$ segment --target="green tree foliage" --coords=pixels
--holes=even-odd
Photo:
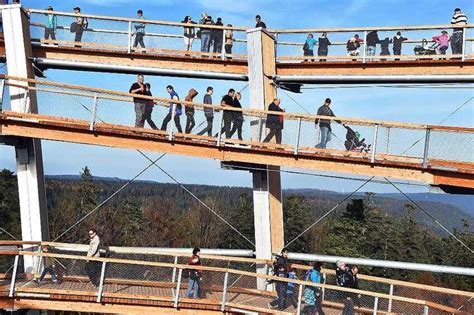
[[[18,239],[21,239],[21,231],[19,211],[18,189],[16,175],[12,172],[6,169],[0,170],[0,227]],[[5,232],[0,229],[0,239],[9,240],[13,239]]]

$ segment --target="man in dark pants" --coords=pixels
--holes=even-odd
[[[87,261],[86,266],[86,272],[91,282],[94,286],[98,287],[100,283],[101,263],[97,261]],[[90,229],[88,233],[90,241],[89,248],[87,253],[87,257],[100,257],[100,239],[95,229]]]
[[[274,267],[274,276],[285,278],[288,278],[289,267],[288,258],[288,250],[284,247],[281,252],[281,255],[277,255],[276,259],[273,265]],[[269,303],[269,306],[273,307],[278,306],[278,309],[281,310],[285,309],[286,299],[287,297],[286,292],[287,294],[288,282],[276,281],[276,289],[278,298]]]
[[[225,32],[221,29],[213,29],[211,30],[212,36],[211,40],[213,47],[213,53],[220,53],[222,52],[223,38],[223,32]],[[223,26],[222,18],[218,17],[215,24],[217,26]]]
[[[223,110],[223,127],[221,131],[219,132],[224,132],[226,138],[230,138],[231,125],[232,125],[234,111]],[[234,105],[235,90],[231,88],[226,95],[222,98],[221,105],[223,107],[233,107]]]
[[[282,140],[283,118],[283,116],[278,114],[268,114],[266,121],[266,127],[270,130],[263,142],[265,143],[269,142],[274,136],[277,144],[281,144]],[[272,103],[268,107],[268,111],[281,112],[285,112],[280,106],[281,101],[277,98],[275,98]]]
[[[145,24],[141,22],[136,22],[134,23],[135,33],[135,38],[133,47],[137,47],[139,45],[143,48],[145,48],[144,40],[145,32]],[[137,14],[137,19],[142,20],[144,20],[143,11],[138,9]]]
[[[463,28],[454,28],[453,31],[450,41],[451,41],[452,54],[462,54],[463,47],[463,32],[464,34]],[[452,18],[451,23],[453,26],[460,26],[467,25],[468,18],[467,17],[461,10],[459,7],[454,10],[454,14]]]
[[[143,128],[144,127],[146,107],[146,100],[142,98],[133,98],[135,106],[136,119],[135,122],[135,127]],[[132,84],[128,92],[132,94],[143,95],[148,95],[144,82],[144,76],[140,74],[137,77],[137,82]]]
[[[204,112],[206,119],[207,122],[207,126],[200,132],[196,135],[203,135],[207,132],[208,136],[210,137],[212,136],[213,120],[214,116],[213,109],[211,108],[204,108]],[[212,100],[213,88],[209,86],[203,100],[204,105],[205,104],[212,105]]]
[[[76,7],[73,9],[75,14],[79,16],[76,17],[76,21],[75,23],[77,24],[76,29],[75,42],[81,42],[83,33],[86,28],[87,30],[88,25],[88,21],[87,17],[80,16],[81,12],[81,9],[78,7]]]
[[[175,103],[171,102],[170,105],[169,113],[168,114],[163,121],[161,128],[161,130],[166,131],[168,123],[171,121],[173,114],[173,110],[174,112],[174,121],[178,132],[182,134],[182,129],[180,123],[180,116],[182,113],[182,107],[180,103]],[[174,90],[173,86],[169,85],[168,85],[166,89],[170,96],[170,99],[175,100],[179,100],[179,96],[178,95]]]

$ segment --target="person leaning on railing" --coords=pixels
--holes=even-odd
[[[76,21],[71,24],[70,30],[72,33],[76,33],[75,38],[75,42],[81,42],[84,30],[87,29],[88,25],[88,21],[87,17],[81,16],[80,17],[81,11],[80,7],[76,7],[73,9],[75,14],[77,15],[76,20]]]
[[[451,43],[452,53],[455,54],[462,54],[463,36],[463,29],[461,28],[454,28],[453,31],[451,38]],[[452,18],[451,23],[453,26],[458,26],[467,25],[468,17],[463,13],[459,7],[454,10],[454,14]]]
[[[398,31],[392,40],[393,42],[393,54],[396,55],[401,55],[402,47],[402,43],[407,40],[409,39],[404,37],[403,37],[400,31]],[[398,60],[400,59],[396,59],[394,60]]]

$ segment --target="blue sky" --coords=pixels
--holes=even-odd
[[[140,7],[130,0],[104,0],[62,1],[24,0],[22,5],[33,8],[45,8],[50,4],[58,11],[70,12],[74,6],[80,6],[84,13],[133,17],[137,9],[142,9],[148,19],[179,21],[186,15],[192,15],[196,20],[201,12],[207,12],[214,17],[221,16],[224,22],[239,26],[253,26],[255,14],[260,14],[270,28],[302,28],[449,24],[454,7],[461,7],[470,17],[474,19],[474,4],[473,0],[453,1],[426,0],[422,1],[388,0],[370,1],[366,0],[348,1],[325,0],[269,1],[256,0],[252,1],[209,0],[167,1],[160,0],[141,2]],[[367,87],[363,88],[326,89],[322,88],[307,90],[302,94],[291,96],[310,112],[315,112],[326,96],[333,98],[333,109],[337,115],[346,117],[379,119],[436,124],[474,94],[470,89],[429,89]],[[95,175],[128,178],[132,177],[147,165],[146,160],[134,151],[43,141],[45,174],[76,174],[87,164]],[[218,161],[169,155],[162,160],[162,165],[181,181],[186,183],[248,186],[252,184],[249,173],[220,170]],[[54,70],[47,70],[46,75],[51,80],[118,90],[127,90],[136,77],[129,75],[100,74]],[[183,97],[191,85],[202,92],[209,85],[214,85],[216,92],[215,102],[230,86],[240,90],[246,83],[212,81],[199,79],[195,80],[159,77],[146,77],[154,88],[154,95],[165,96],[165,86],[172,83]],[[358,186],[358,182],[317,178],[293,175],[283,175],[283,188],[307,187],[348,192]],[[474,127],[474,101],[445,123],[449,125]],[[0,145],[0,166],[15,170],[14,150]],[[157,169],[151,169],[140,178],[165,182],[169,182]],[[288,111],[303,111],[284,94],[280,94],[283,106]],[[367,190],[392,192],[389,186],[369,185]],[[243,93],[243,105],[248,104],[248,96]],[[407,187],[406,191],[421,191],[412,187]],[[153,157],[159,154],[151,153]]]

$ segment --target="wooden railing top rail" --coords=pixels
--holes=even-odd
[[[86,261],[92,261],[122,264],[128,264],[155,267],[186,269],[192,269],[212,272],[231,273],[237,275],[289,283],[293,283],[301,285],[317,287],[344,292],[348,292],[362,295],[387,299],[421,305],[426,305],[427,301],[410,298],[374,292],[337,286],[306,281],[286,278],[243,271],[234,269],[226,268],[199,266],[168,263],[164,263],[144,261],[97,257],[90,257],[82,256],[44,253],[19,251],[18,255],[28,256],[47,257],[61,259],[70,259]],[[474,298],[474,293],[472,295]]]
[[[168,26],[187,27],[215,29],[220,29],[238,31],[245,31],[251,28],[247,27],[236,27],[220,26],[212,25],[190,24],[178,22],[172,22],[160,20],[141,19],[109,16],[97,15],[82,13],[82,11],[80,15],[74,13],[57,11],[53,11],[54,15],[71,17],[75,18],[79,16],[82,17],[86,17],[92,19],[96,19],[112,21],[119,22],[126,22],[150,24]],[[51,11],[46,10],[34,9],[23,9],[28,13],[51,14]]]
[[[317,119],[322,119],[334,121],[339,121],[350,124],[361,125],[368,125],[372,126],[377,125],[381,127],[411,129],[424,129],[431,128],[433,131],[438,130],[438,126],[377,120],[362,119],[358,119],[342,117],[334,117],[282,112],[277,113],[265,110],[249,109],[244,109],[214,105],[203,104],[165,98],[131,94],[127,92],[123,92],[84,86],[41,80],[29,79],[4,75],[0,75],[0,79],[4,79],[14,81],[19,81],[43,85],[47,85],[67,89],[73,89],[97,93],[126,97],[129,99],[111,97],[106,95],[100,95],[99,98],[126,102],[130,102],[132,98],[138,98],[151,100],[164,106],[169,106],[170,103],[178,103],[187,106],[199,108],[212,108],[216,111],[224,110],[241,112],[249,116],[254,116],[263,117],[269,114],[280,115],[287,119],[301,119],[305,121],[313,121]],[[439,126],[439,131],[448,131],[474,133],[474,128],[449,126]],[[67,91],[61,91],[51,90],[47,92],[85,96],[92,97],[97,96],[94,94],[89,94],[85,93],[77,94],[77,92]],[[14,85],[20,88],[34,89],[39,90],[39,88],[31,86]],[[16,83],[7,82],[6,85],[13,85]]]
[[[405,26],[381,26],[359,27],[337,28],[320,28],[298,29],[267,29],[268,32],[280,34],[289,33],[320,33],[325,32],[329,33],[340,32],[346,32],[369,31],[373,30],[382,31],[392,31],[394,30],[407,31],[441,29],[466,28],[473,28],[474,24],[460,25],[455,26],[450,24],[444,24],[440,25],[427,25]],[[158,20],[137,19],[122,17],[97,15],[82,13],[78,15],[74,13],[57,11],[53,11],[53,14],[58,15],[72,17],[82,16],[93,19],[98,19],[122,22],[135,22],[149,24],[165,25],[170,26],[189,27],[189,24],[177,22],[173,22]],[[237,31],[246,31],[253,28],[251,27],[232,27],[207,25],[193,24],[192,27],[201,28],[199,27],[219,29],[231,29]],[[30,8],[25,10],[27,13],[51,14],[51,11]]]
[[[470,297],[474,296],[474,293],[466,291],[415,283],[372,276],[362,274],[358,274],[358,279],[369,281],[408,287],[430,291],[450,294]],[[191,254],[176,253],[170,252],[159,252],[161,251],[147,248],[131,248],[115,246],[112,246],[108,248],[111,252],[121,254],[142,254],[157,255],[175,257],[190,257]],[[22,245],[49,245],[61,249],[76,249],[82,252],[86,252],[89,246],[85,244],[62,243],[56,242],[10,241],[0,241],[0,246],[5,245],[19,246]],[[209,255],[201,255],[202,258],[211,260],[237,262],[243,262],[255,264],[261,264],[272,265],[273,261],[269,260],[249,258],[229,256]],[[311,266],[298,264],[291,264],[291,266],[299,270],[306,270],[311,269]],[[335,275],[335,270],[323,268],[322,273],[330,275]],[[6,250],[0,250],[0,254],[14,253],[18,253],[18,251]]]

